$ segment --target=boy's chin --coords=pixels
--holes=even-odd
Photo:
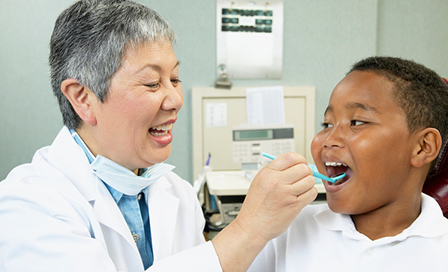
[[[354,207],[354,206],[349,200],[345,199],[333,199],[327,195],[327,203],[331,211],[341,214],[351,215],[359,213],[360,212],[356,209],[359,207]]]

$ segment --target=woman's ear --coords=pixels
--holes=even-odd
[[[75,111],[83,121],[91,125],[96,125],[97,122],[94,113],[92,106],[93,103],[97,102],[97,98],[93,92],[88,88],[80,84],[77,79],[68,78],[62,82],[61,87],[61,91],[64,95],[69,101]]]
[[[416,146],[412,155],[411,164],[416,167],[421,167],[432,162],[432,161],[436,159],[442,146],[442,139],[440,133],[437,129],[433,128],[426,128],[418,133],[418,141]]]

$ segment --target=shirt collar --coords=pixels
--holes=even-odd
[[[327,229],[333,231],[340,231],[346,236],[350,237],[357,240],[363,240],[368,237],[366,237],[357,231],[355,226],[350,216],[351,215],[337,213],[333,212],[327,205],[325,209],[314,216],[317,222]]]
[[[91,152],[87,146],[77,132],[73,129],[69,129],[71,135],[77,144],[81,147],[89,161],[90,165],[95,159],[95,157]],[[109,191],[117,204],[120,201],[124,194],[121,192],[115,189],[111,186],[105,182],[103,181]],[[148,194],[148,186],[141,191],[145,194],[145,198]],[[150,169],[152,168],[150,167],[144,170]]]
[[[107,183],[103,182],[104,183],[111,194],[115,202],[118,204],[118,203],[122,198],[124,194],[121,192],[115,189],[109,185]],[[149,187],[145,187],[147,188],[142,189],[142,191],[140,191],[144,193],[145,198],[147,198],[149,191]]]
[[[91,152],[78,134],[74,129],[69,129],[71,135],[75,141],[83,150],[90,163],[92,163],[93,162],[95,158],[93,154]]]
[[[443,216],[443,213],[439,205],[436,200],[431,197],[427,195],[422,193],[422,211],[420,215],[414,222],[410,227],[403,232],[408,232],[409,236],[413,235],[417,236],[430,237],[437,237],[448,233],[448,219]]]
[[[434,238],[448,233],[448,219],[445,218],[439,206],[435,200],[429,196],[422,193],[422,208],[421,213],[417,219],[413,222],[411,226],[406,229],[401,233],[393,237],[387,237],[376,240],[374,242],[382,243],[404,240],[411,236],[417,236]],[[366,240],[370,241],[370,239],[357,231],[351,217],[347,215],[336,213],[327,208],[314,216],[318,223],[329,230],[342,232],[346,236],[356,240]]]

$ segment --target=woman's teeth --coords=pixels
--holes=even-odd
[[[164,124],[166,125],[162,125],[154,127],[153,127],[149,130],[150,134],[156,137],[160,137],[168,134],[169,130],[170,130],[173,128],[173,124]]]

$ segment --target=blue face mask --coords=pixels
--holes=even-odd
[[[91,164],[91,166],[97,176],[114,189],[126,195],[136,195],[143,189],[150,185],[158,179],[176,167],[164,163],[160,163],[146,169],[146,171],[140,176],[135,175],[135,173],[124,167],[98,154]]]

